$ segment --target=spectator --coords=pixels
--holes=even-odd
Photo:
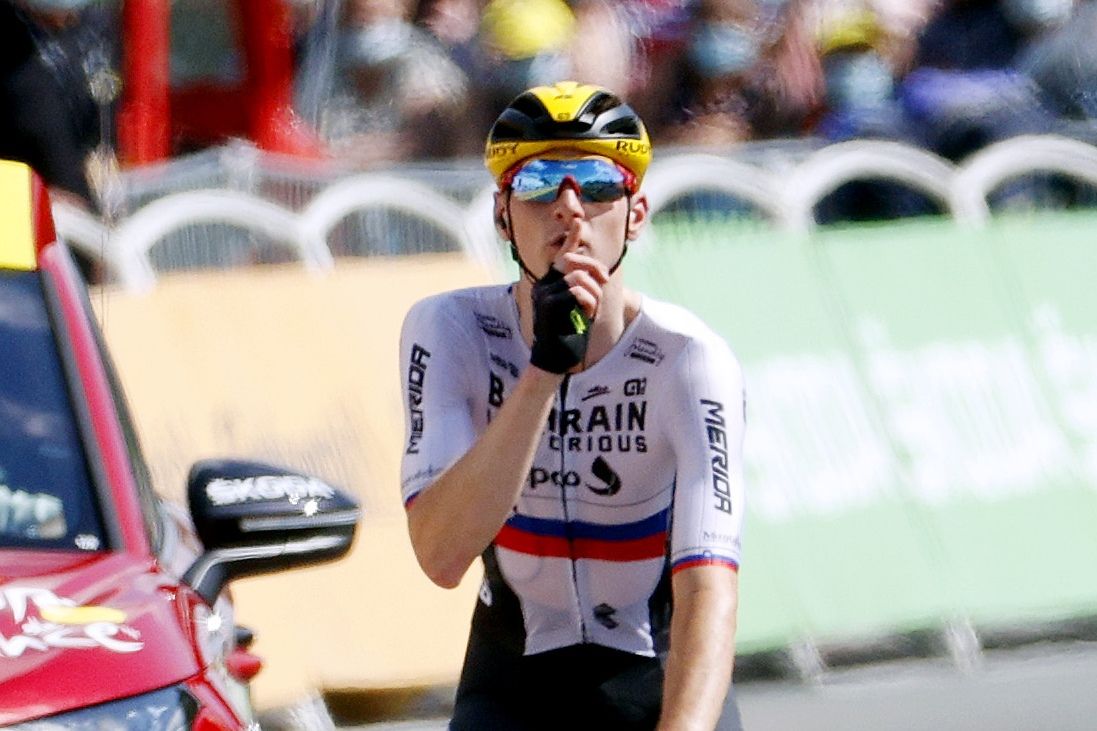
[[[1024,33],[1007,18],[1002,0],[945,0],[920,34],[915,65],[919,67],[966,70],[1010,68],[1023,43]]]
[[[1029,6],[1027,16],[1036,21],[1037,33],[1035,40],[1021,52],[1018,67],[1032,78],[1050,112],[1055,115],[1056,132],[1097,144],[1097,48],[1092,41],[1097,35],[1097,3],[1087,0],[1071,7],[1072,14],[1066,15],[1066,3],[1034,3]],[[1095,205],[1094,187],[1067,176],[1052,176],[1038,193],[1037,204],[1042,207],[1071,207],[1077,205]],[[1014,7],[1014,12],[1026,9]]]
[[[896,73],[909,70],[915,49],[912,39],[927,20],[929,8],[937,0],[766,0],[760,3],[763,19],[763,31],[772,68],[759,79],[765,86],[755,102],[754,126],[756,135],[765,137],[799,135],[814,131],[821,115],[827,113],[826,81],[821,54],[838,53],[838,48],[820,49],[819,40],[859,15],[872,18],[877,29],[873,49]]]
[[[889,61],[897,76],[901,76],[911,69],[918,49],[917,38],[937,9],[941,0],[868,0],[866,9],[874,15],[883,31],[886,43],[879,50]]]
[[[686,50],[684,81],[690,96],[685,102],[685,120],[668,132],[671,141],[708,145],[726,145],[744,141],[752,136],[750,113],[751,101],[757,94],[755,80],[763,51],[758,9],[753,0],[702,0],[689,30]]]
[[[483,90],[486,94],[485,111],[492,119],[510,100],[529,87],[552,83],[557,79],[571,77],[568,49],[575,31],[576,19],[569,6],[562,0],[490,0],[484,9],[480,31],[481,44],[485,62],[483,70]]]
[[[1076,0],[1001,0],[1003,12],[1012,24],[1022,32],[1025,38],[1025,46],[1054,29],[1064,26],[1071,20],[1075,12]]]
[[[919,38],[914,70],[903,80],[900,94],[906,113],[922,133],[921,142],[928,148],[952,160],[959,160],[990,143],[1019,134],[1049,132],[1053,127],[1053,119],[1040,102],[1035,85],[1017,66],[1018,54],[1037,30],[1033,24],[1019,22],[1023,13],[1005,10],[1007,3],[994,0],[950,0],[930,21]]]
[[[1022,52],[1017,65],[1037,83],[1049,107],[1060,117],[1071,120],[1097,120],[1097,46],[1093,42],[1097,35],[1097,2],[1089,1],[1078,5],[1067,23],[1062,15],[1043,15],[1048,30]]]
[[[446,157],[460,149],[460,131],[442,121],[462,117],[470,87],[466,75],[428,33],[410,23],[411,9],[408,0],[349,0],[337,46],[335,92],[322,116],[322,131],[336,156],[366,166],[403,159]],[[437,128],[438,134],[424,133]]]
[[[901,107],[896,99],[894,71],[884,53],[891,44],[886,32],[872,11],[862,10],[842,17],[833,17],[823,26],[819,42],[819,51],[823,70],[825,107],[815,131],[830,142],[863,137],[906,140],[912,136]]]
[[[635,0],[620,7],[627,28],[633,39],[634,57],[630,82],[627,95],[638,114],[645,120],[653,136],[658,138],[661,130],[679,121],[683,100],[682,78],[689,33],[696,8],[693,0]]]
[[[822,69],[816,47],[816,31],[812,23],[813,0],[788,0],[784,2],[767,2],[765,6],[770,17],[766,23],[767,52],[770,68],[759,79],[759,92],[754,104],[753,114],[755,135],[762,137],[793,136],[804,134],[810,120],[818,111],[823,102],[824,84]]]
[[[109,82],[109,55],[102,51],[102,40],[93,27],[82,26],[80,12],[91,0],[0,0],[0,111],[0,157],[23,161],[35,168],[55,192],[83,205],[95,205],[87,172],[90,156],[103,139],[100,116],[101,106],[112,98],[114,89]],[[93,95],[93,91],[100,93],[98,101]]]
[[[293,7],[294,108],[313,130],[320,130],[327,101],[332,88],[340,22],[339,7],[333,3],[320,2],[316,0],[294,0]]]
[[[824,80],[824,105],[814,127],[815,134],[829,142],[868,138],[913,142],[914,136],[895,92],[895,71],[889,54],[899,47],[876,13],[867,7],[828,13],[820,19],[818,45]],[[815,210],[816,220],[820,223],[892,219],[934,213],[937,209],[925,196],[889,179],[854,179],[840,186],[820,201]]]
[[[633,58],[632,38],[620,6],[604,0],[424,0],[418,4],[414,22],[429,32],[469,76],[479,100],[472,108],[483,114],[482,118],[471,118],[476,140],[482,140],[498,112],[518,93],[533,85],[552,82],[565,75],[587,83],[622,88],[628,84]],[[479,152],[480,143],[474,142],[468,152]]]
[[[635,59],[634,43],[625,16],[620,6],[604,0],[572,0],[571,5],[576,22],[568,50],[569,63],[573,78],[580,79],[584,82],[609,88],[627,89]]]
[[[468,70],[481,63],[480,54],[477,48],[480,19],[487,0],[422,0],[417,4],[414,16],[414,23],[428,31],[447,51],[452,59],[462,68]]]
[[[487,62],[480,35],[481,16],[488,0],[421,0],[417,3],[413,18],[414,24],[431,35],[435,42],[464,73],[468,79],[468,94],[470,98],[481,99],[488,93],[485,89],[490,86],[486,77]],[[468,104],[466,118],[468,123],[452,131],[455,136],[453,153],[460,155],[478,155],[482,150],[482,139],[486,134],[490,122],[485,104],[478,102]]]

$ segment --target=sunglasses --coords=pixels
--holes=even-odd
[[[554,201],[557,197],[561,186],[569,180],[574,186],[583,202],[611,202],[633,192],[635,188],[635,177],[628,171],[608,161],[599,159],[535,159],[519,166],[505,176],[502,182],[504,187],[509,186],[513,196],[523,201],[544,203]]]

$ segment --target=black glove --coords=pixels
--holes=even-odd
[[[563,374],[583,361],[587,349],[591,321],[580,308],[575,297],[571,292],[562,272],[553,267],[532,286],[533,330],[534,336],[530,361],[532,365],[552,373]]]

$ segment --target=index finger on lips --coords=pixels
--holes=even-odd
[[[582,243],[581,235],[582,233],[581,225],[577,219],[573,219],[565,235],[564,240],[559,251],[555,257],[554,266],[562,271],[566,271],[564,264],[565,258],[567,254],[577,252]]]
[[[582,229],[581,224],[578,218],[573,218],[566,233],[562,248],[562,252],[567,252],[574,251],[581,242],[581,235]]]

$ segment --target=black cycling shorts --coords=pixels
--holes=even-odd
[[[662,665],[657,658],[644,657],[596,645],[579,645],[530,656],[505,651],[492,641],[470,641],[457,694],[455,711],[449,727],[453,731],[535,731],[589,729],[624,731],[653,730],[659,719],[663,680]],[[733,698],[729,697],[717,731],[735,731],[742,728]]]

